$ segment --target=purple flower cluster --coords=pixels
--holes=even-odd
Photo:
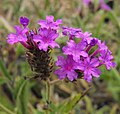
[[[59,45],[55,42],[56,38],[58,38],[59,35],[57,31],[59,29],[59,25],[62,24],[62,20],[60,19],[56,20],[56,22],[54,22],[54,17],[52,16],[46,16],[46,20],[41,20],[37,23],[40,25],[42,25],[37,29],[39,30],[33,31],[34,30],[29,30],[28,26],[29,22],[29,19],[25,17],[21,17],[20,20],[20,24],[24,27],[21,27],[18,25],[14,27],[16,31],[16,33],[12,33],[8,35],[7,40],[8,43],[12,45],[15,44],[19,42],[25,47],[29,49],[35,47],[41,49],[39,50],[47,51],[49,47],[52,48],[58,47],[59,49]]]
[[[99,4],[98,4],[100,9],[107,10],[105,11],[110,11],[111,9],[105,2],[104,0],[99,0]],[[83,3],[88,6],[90,5],[88,4],[90,4],[94,1],[90,0],[83,0]]]
[[[67,45],[62,48],[63,52],[67,57],[65,58],[61,56],[58,57],[58,61],[56,63],[57,66],[60,67],[60,68],[55,71],[55,75],[56,73],[58,75],[60,79],[64,79],[66,77],[71,81],[75,80],[78,78],[78,74],[76,71],[76,70],[83,74],[85,80],[89,82],[92,80],[92,76],[97,77],[99,77],[101,74],[101,72],[99,68],[101,65],[105,65],[108,71],[111,67],[115,67],[115,63],[112,61],[113,59],[112,53],[111,52],[105,44],[105,42],[103,42],[100,40],[91,36],[92,34],[88,32],[82,32],[82,30],[81,29],[73,28],[72,29],[68,27],[64,27],[63,31],[63,35],[68,36],[69,38]],[[80,42],[76,43],[74,40],[74,38],[79,38],[80,40]],[[74,36],[71,40],[71,35]],[[73,29],[73,33],[72,31]]]
[[[54,73],[58,75],[59,79],[63,79],[67,77],[70,81],[76,80],[79,76],[78,71],[82,74],[85,80],[89,82],[91,81],[93,76],[98,78],[101,74],[101,72],[99,68],[100,66],[105,65],[107,70],[110,70],[111,67],[115,67],[115,63],[112,61],[113,59],[112,53],[108,48],[105,43],[100,40],[96,38],[92,37],[92,33],[87,32],[83,32],[80,28],[75,28],[62,26],[62,32],[63,36],[67,36],[69,39],[66,44],[62,49],[63,53],[67,57],[59,56],[58,57],[58,61],[57,59],[56,66],[60,67]],[[61,25],[63,20],[59,19],[55,21],[53,16],[46,16],[46,20],[41,20],[37,23],[41,26],[35,31],[31,30],[28,29],[29,19],[25,17],[21,17],[20,20],[21,27],[18,25],[14,27],[16,31],[16,33],[12,33],[8,35],[7,40],[8,43],[12,45],[17,43],[21,43],[24,47],[28,49],[32,49],[36,48],[43,51],[47,52],[48,48],[55,48],[55,47],[59,48],[60,47],[55,41],[57,37],[58,39],[59,34],[58,33],[58,29],[60,29],[60,23]],[[76,38],[80,39],[78,43],[75,42],[74,38]]]

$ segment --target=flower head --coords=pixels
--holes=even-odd
[[[62,20],[60,19],[56,19],[58,20],[54,21],[54,17],[52,16],[46,16],[46,20],[41,20],[37,23],[42,26],[41,27],[41,28],[45,28],[49,29],[50,28],[55,30],[59,29],[59,25],[62,24]]]
[[[56,30],[47,29],[45,28],[41,28],[39,31],[39,35],[35,35],[33,36],[33,40],[38,43],[38,46],[40,50],[42,50],[47,51],[48,47],[54,48],[55,47],[59,47],[59,46],[55,41],[55,40],[58,36],[59,35],[56,31]]]
[[[80,56],[87,57],[88,55],[84,50],[86,46],[86,42],[82,41],[77,44],[72,40],[71,39],[68,43],[67,41],[67,46],[64,46],[63,49],[64,54],[68,55],[72,55],[74,60],[77,62],[80,60]]]
[[[96,58],[90,59],[92,58],[88,57],[83,60],[85,61],[80,61],[79,64],[78,69],[82,71],[83,71],[84,77],[85,80],[89,82],[92,80],[92,76],[96,77],[100,77],[99,76],[101,73],[101,71],[96,67],[99,66],[99,60]]]
[[[99,59],[101,62],[101,64],[104,64],[106,66],[107,70],[110,70],[111,67],[115,67],[116,66],[115,62],[111,61],[113,60],[113,56],[110,54],[113,54],[109,51],[111,50],[102,50],[100,54]]]
[[[19,42],[26,42],[27,40],[26,33],[28,32],[28,28],[24,28],[23,30],[20,26],[16,26],[14,27],[16,31],[16,33],[12,33],[8,35],[7,40],[8,43],[12,45]]]
[[[64,78],[68,77],[69,80],[72,81],[77,78],[78,75],[75,71],[75,70],[77,67],[77,63],[73,60],[72,56],[67,56],[66,60],[64,57],[60,56],[58,56],[58,62],[57,60],[56,65],[60,67],[60,68],[55,71],[56,72],[54,73],[58,75],[60,79],[64,79]]]
[[[20,17],[20,24],[22,24],[25,28],[29,23],[29,19],[25,17]]]

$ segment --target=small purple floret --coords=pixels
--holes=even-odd
[[[29,23],[29,19],[25,17],[20,17],[20,24],[22,24],[25,28]]]
[[[63,35],[68,36],[69,36],[69,38],[70,40],[74,38],[77,33],[81,32],[81,29],[79,28],[75,28],[62,26],[63,32],[62,31]]]
[[[59,48],[59,46],[55,41],[56,37],[57,39],[59,35],[56,31],[57,30],[45,29],[47,28],[42,28],[40,29],[39,30],[39,35],[35,35],[33,36],[33,40],[36,42],[40,42],[38,45],[39,49],[42,50],[47,51],[48,47],[54,48],[57,47]]]
[[[89,57],[85,59],[83,60],[85,61],[80,61],[79,65],[78,69],[79,67],[79,70],[83,71],[84,75],[84,79],[89,82],[92,80],[92,76],[96,77],[100,77],[99,76],[101,73],[101,71],[96,67],[99,66],[99,60],[96,58],[90,59]]]
[[[115,68],[114,67],[116,66],[115,62],[111,61],[113,60],[112,52],[111,54],[110,50],[102,50],[100,54],[99,60],[100,60],[102,65],[103,64],[106,66],[107,70],[110,70],[111,67]]]
[[[54,17],[52,16],[46,16],[46,20],[41,20],[37,23],[42,26],[41,27],[41,28],[45,28],[50,29],[48,28],[52,29],[57,30],[60,28],[59,25],[62,24],[62,20],[60,19],[56,19],[58,20],[54,21]]]
[[[80,56],[85,57],[89,56],[88,55],[84,50],[86,46],[86,42],[82,41],[77,44],[72,40],[69,40],[71,41],[67,42],[67,46],[64,46],[63,49],[64,54],[68,55],[72,55],[74,60],[77,62],[80,60]]]
[[[12,33],[8,35],[7,40],[8,43],[12,45],[19,42],[26,42],[27,40],[26,33],[28,32],[28,28],[24,28],[23,30],[20,26],[16,26],[14,27],[16,31],[16,33]]]
[[[83,38],[81,39],[87,42],[87,44],[90,44],[91,40],[93,39],[91,35],[92,35],[92,33],[86,32],[82,33],[84,32],[80,32],[76,34],[76,38]]]
[[[56,62],[56,66],[57,66],[61,67],[55,71],[55,75],[56,73],[59,77],[59,79],[63,79],[67,77],[68,77],[69,80],[72,81],[75,79],[77,79],[78,75],[75,71],[75,68],[77,68],[77,63],[73,60],[72,56],[67,56],[66,60],[64,57],[60,56],[58,56],[58,61]]]

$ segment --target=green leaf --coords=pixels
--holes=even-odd
[[[99,37],[100,30],[102,29],[103,23],[106,16],[106,15],[107,14],[103,13],[101,18],[99,22],[98,23],[95,34],[96,37]]]
[[[120,29],[120,24],[114,12],[110,11],[108,14],[109,17],[114,24]]]
[[[28,114],[28,109],[27,111],[28,107],[27,106],[29,98],[29,82],[28,84],[27,80],[25,80],[21,79],[18,83],[17,90],[16,89],[17,92],[16,97],[17,111],[18,113],[23,114]]]
[[[4,77],[0,77],[0,85],[1,85],[8,82]]]
[[[91,99],[87,96],[84,96],[84,101],[85,99],[87,111],[91,114],[94,114],[94,109],[93,108]]]
[[[16,49],[16,53],[18,57],[19,56],[24,53],[24,47],[20,44],[18,44]]]
[[[105,112],[110,110],[111,109],[107,106],[104,106],[104,107],[96,111],[96,114],[104,114]]]
[[[76,105],[80,100],[81,98],[81,94],[77,94],[75,97],[66,103],[64,104],[66,105],[62,105],[61,110],[61,114],[62,114],[65,113],[63,114],[67,113],[68,114]]]
[[[0,60],[0,68],[4,76],[9,80],[11,80],[11,78],[7,70],[4,65],[2,60]]]

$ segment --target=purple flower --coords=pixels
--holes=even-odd
[[[77,28],[67,27],[64,26],[62,27],[63,31],[62,33],[64,34],[62,35],[69,36],[70,39],[73,39],[75,37],[76,33],[82,32],[81,31],[81,29],[79,28]]]
[[[50,45],[51,48],[58,47],[60,46],[55,42],[55,40],[59,35],[56,31],[56,30],[49,29],[43,28],[42,27],[39,31],[39,35],[35,35],[33,36],[33,40],[38,43],[39,43],[38,46],[40,50],[48,51],[47,50]]]
[[[85,80],[89,82],[92,80],[92,76],[96,77],[100,77],[98,76],[102,73],[101,72],[97,67],[99,66],[99,60],[96,58],[91,59],[88,57],[83,60],[85,61],[80,61],[78,69],[82,71],[83,71],[84,77]]]
[[[88,6],[91,2],[91,0],[83,0],[83,3]]]
[[[86,40],[87,44],[91,44],[90,43],[93,38],[91,37],[92,33],[86,32],[82,33],[84,32],[80,32],[76,34],[76,38],[82,38],[85,42]]]
[[[105,41],[103,42],[98,42],[98,46],[100,51],[105,50],[109,49],[108,48],[105,43]]]
[[[87,57],[88,55],[84,50],[86,46],[86,42],[82,41],[77,44],[72,40],[71,40],[68,42],[67,43],[68,46],[64,46],[63,48],[64,54],[68,55],[72,55],[74,60],[77,62],[80,60],[80,56]]]
[[[12,33],[8,35],[7,40],[8,43],[12,45],[19,42],[26,42],[27,40],[26,33],[28,32],[28,28],[24,28],[23,30],[20,26],[16,26],[14,27],[16,31],[16,33]]]
[[[112,10],[111,9],[105,2],[104,0],[99,0],[99,4],[101,9],[108,11]]]
[[[42,26],[40,27],[43,28],[48,28],[46,29],[50,28],[55,30],[59,29],[59,25],[62,24],[62,20],[61,19],[57,19],[54,23],[54,17],[52,16],[46,16],[46,20],[41,20],[37,23]]]
[[[73,60],[72,56],[67,56],[66,60],[64,57],[60,56],[58,58],[58,62],[57,60],[56,65],[60,67],[60,68],[55,71],[55,75],[56,73],[58,75],[60,79],[65,79],[63,78],[68,77],[69,80],[72,81],[75,79],[77,79],[78,74],[74,71],[77,67],[78,64]]]
[[[111,54],[110,50],[102,50],[100,54],[99,59],[101,61],[101,65],[104,64],[105,65],[107,70],[110,70],[111,67],[115,67],[116,66],[115,62],[112,62],[113,58],[112,53]]]
[[[20,24],[22,24],[25,28],[29,23],[29,19],[25,17],[20,17]]]

